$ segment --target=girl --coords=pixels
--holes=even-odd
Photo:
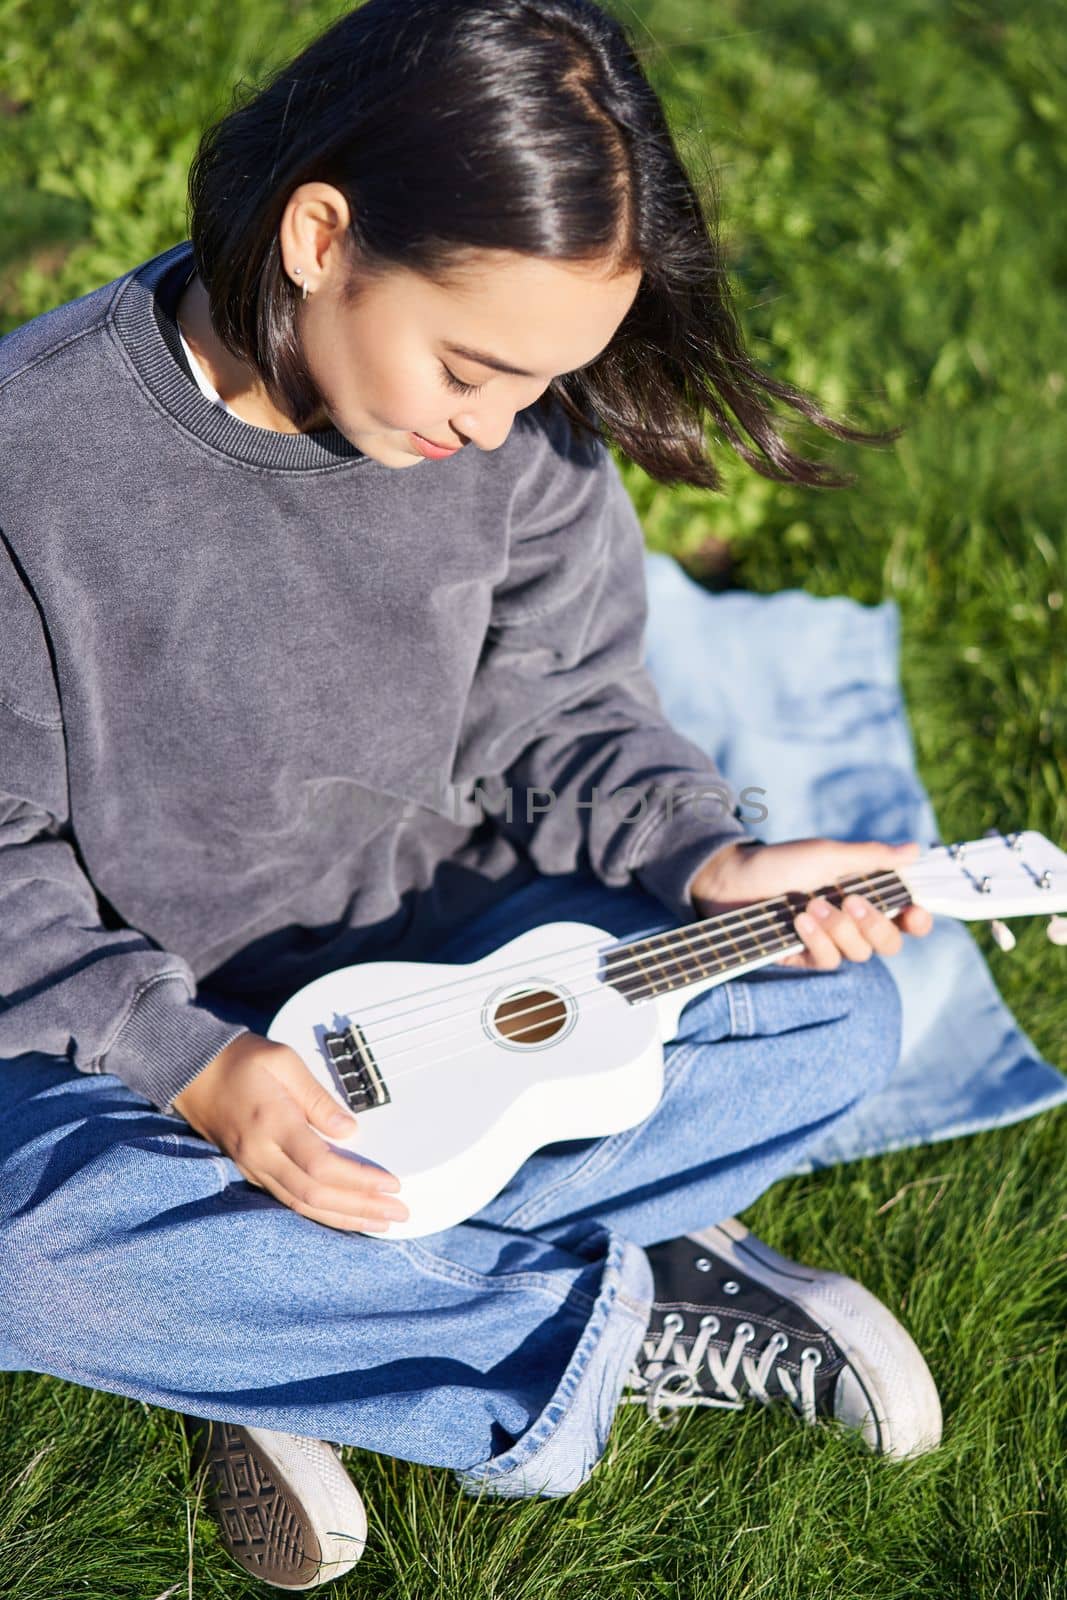
[[[338,1155],[321,1136],[353,1129],[292,1050],[264,1038],[273,1010],[310,979],[359,959],[470,961],[545,920],[587,921],[621,937],[911,860],[919,847],[809,839],[767,847],[747,834],[711,761],[667,723],[642,665],[643,537],[607,441],[659,480],[716,487],[706,422],[757,471],[796,484],[837,481],[786,445],[769,402],[778,399],[839,439],[864,439],[752,364],[739,337],[715,240],[624,29],[589,0],[368,0],[205,135],[191,174],[191,239],[25,326],[0,345],[5,472],[0,511],[0,874],[4,1367],[52,1374],[182,1411],[208,1464],[226,1545],[244,1567],[282,1588],[311,1588],[350,1569],[366,1540],[364,1508],[330,1440],[453,1469],[464,1490],[514,1496],[569,1494],[593,1471],[618,1404],[737,1406],[747,1395],[855,1426],[874,1449],[901,1457],[937,1443],[941,1412],[925,1361],[890,1311],[852,1281],[783,1261],[732,1219],[894,1068],[900,1043],[897,992],[883,961],[931,921],[913,906],[892,921],[872,900],[814,898],[795,923],[804,953],[693,998],[668,1049],[662,1103],[635,1130],[543,1147],[475,1219],[427,1238],[389,1241],[389,1219],[407,1215],[394,1177]]]

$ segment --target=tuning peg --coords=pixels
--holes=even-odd
[[[993,938],[1002,951],[1009,952],[1015,948],[1017,940],[1006,924],[997,919],[993,919],[990,925]]]
[[[1049,920],[1046,931],[1047,936],[1052,943],[1058,946],[1067,946],[1067,917],[1056,915],[1052,915]]]

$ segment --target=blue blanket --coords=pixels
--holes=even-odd
[[[673,558],[649,552],[646,567],[650,606],[647,663],[668,715],[679,729],[710,754],[737,792],[749,785],[766,791],[741,809],[753,832],[770,843],[814,835],[845,839],[916,840],[925,849],[941,840],[932,806],[918,776],[899,680],[899,610],[892,600],[870,607],[844,597],[820,598],[795,589],[764,596],[745,592],[710,593],[688,578]],[[814,1149],[802,1170],[1009,1124],[1067,1100],[1067,1078],[1041,1058],[1002,1000],[967,924],[939,915],[929,936],[905,939],[901,952],[887,961],[902,997],[903,1033],[899,1066],[892,1080]],[[755,801],[767,807],[766,820],[756,820]]]

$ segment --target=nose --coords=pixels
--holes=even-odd
[[[487,410],[483,413],[466,412],[453,418],[451,424],[453,431],[482,450],[491,451],[502,445],[509,435],[514,422],[515,410],[508,409],[494,413]]]

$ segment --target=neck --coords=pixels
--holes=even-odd
[[[895,873],[888,869],[869,875],[853,875],[838,884],[805,893],[793,892],[729,911],[643,939],[614,946],[605,957],[601,979],[633,1002],[680,990],[714,976],[728,977],[731,972],[772,963],[779,955],[801,945],[792,921],[816,892],[838,907],[849,893],[861,894],[886,915],[894,915],[912,901],[907,887]]]
[[[310,426],[301,429],[273,403],[262,382],[247,364],[241,361],[226,348],[215,332],[211,319],[208,293],[198,275],[194,275],[184,291],[177,307],[177,320],[182,333],[194,356],[219,396],[234,414],[252,425],[288,434],[313,431],[329,426],[329,420],[322,417],[313,418]]]

